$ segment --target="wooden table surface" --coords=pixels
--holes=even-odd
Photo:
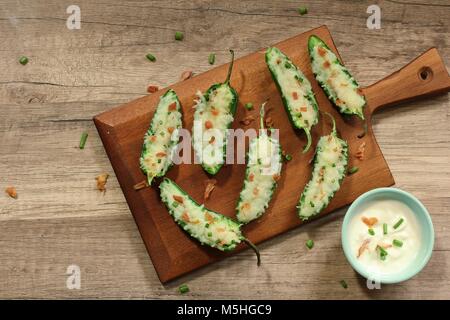
[[[435,250],[429,263],[421,273],[407,282],[395,285],[383,285],[380,290],[369,290],[364,279],[355,274],[343,255],[340,243],[340,229],[345,209],[261,245],[263,264],[257,269],[252,252],[248,250],[162,286],[158,279],[92,121],[94,115],[146,94],[146,85],[153,84],[163,87],[178,81],[181,73],[187,69],[199,73],[210,69],[208,53],[217,53],[216,65],[229,60],[228,48],[233,48],[241,56],[323,24],[328,26],[346,64],[363,86],[371,84],[404,65],[430,47],[437,46],[446,64],[450,67],[450,4],[445,0],[327,1],[147,1],[76,1],[81,9],[81,30],[68,30],[66,24],[68,2],[54,0],[45,2],[0,0],[0,187],[16,186],[19,196],[16,201],[5,194],[0,196],[0,298],[180,298],[176,288],[186,282],[192,291],[182,298],[297,299],[325,299],[450,298],[450,103],[448,94],[383,110],[374,117],[374,132],[399,187],[413,193],[428,207],[434,223],[436,235]],[[381,30],[370,30],[366,27],[367,7],[376,2],[382,7]],[[72,264],[79,265],[81,272],[81,288],[70,290],[66,287],[67,267]],[[111,174],[105,195],[96,190],[95,176],[103,172]],[[77,148],[81,133],[86,130],[90,133],[84,151]],[[308,5],[309,13],[304,16],[297,15],[296,8],[302,4]],[[174,33],[178,30],[185,32],[184,42],[174,41]],[[304,244],[309,237],[315,240],[315,249],[308,251]],[[23,54],[31,60],[26,66],[19,65],[18,59]],[[149,51],[158,57],[155,63],[148,62],[145,57]],[[339,283],[342,278],[349,284],[344,290]]]

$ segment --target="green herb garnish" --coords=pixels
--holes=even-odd
[[[375,231],[371,228],[370,229],[369,227],[368,232],[371,236],[374,236],[375,235]]]
[[[189,287],[185,284],[182,285],[178,287],[180,288],[178,288],[180,293],[182,294],[186,293],[190,291]]]
[[[314,246],[314,241],[310,239],[308,240],[307,240],[305,244],[308,249],[311,250]]]
[[[208,235],[208,237],[212,237],[212,232],[210,232],[206,235]]]
[[[83,132],[80,139],[79,145],[79,149],[84,149],[86,143],[87,137],[88,139],[88,134],[87,132]]]
[[[243,106],[248,110],[252,110],[253,108],[253,103],[249,102],[250,103],[247,103]]]
[[[385,223],[383,223],[383,234],[386,235],[387,235],[388,231],[388,225]]]
[[[397,229],[404,221],[404,219],[402,218],[392,227],[395,229]]]
[[[284,154],[284,158],[288,161],[291,161],[292,160],[292,156],[290,154],[286,154],[285,156]]]
[[[29,61],[29,59],[25,56],[21,56],[19,59],[19,63],[23,65],[26,65]]]
[[[216,57],[215,53],[210,53],[208,59],[209,64],[212,65],[215,63],[215,57]]]
[[[149,61],[154,62],[156,61],[156,58],[153,54],[149,53],[146,55],[146,57]]]
[[[181,41],[182,39],[183,41],[184,35],[182,32],[178,31],[176,32],[175,33],[175,40]]]
[[[397,247],[401,247],[403,246],[403,242],[400,240],[394,239],[393,241],[393,245]]]
[[[306,6],[302,6],[298,8],[298,12],[300,15],[304,15],[308,13],[308,10]]]
[[[340,280],[340,285],[345,289],[349,288],[348,287],[348,286],[345,280]]]
[[[349,174],[353,174],[359,171],[359,167],[355,166],[350,169],[348,171]]]

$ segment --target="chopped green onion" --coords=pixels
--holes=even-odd
[[[345,289],[349,288],[348,287],[348,286],[345,280],[340,280],[340,285]]]
[[[385,249],[380,246],[377,246],[378,250],[379,248],[380,254],[380,258],[383,262],[385,260],[387,255],[388,255],[388,253]]]
[[[404,219],[402,218],[392,227],[395,229],[396,229],[403,223]]]
[[[180,293],[182,294],[186,293],[190,291],[189,287],[185,284],[182,285],[178,287],[180,288],[178,288]]]
[[[83,132],[80,139],[79,145],[79,149],[84,149],[86,143],[87,137],[88,139],[88,134],[87,132]]]
[[[314,246],[314,241],[310,239],[308,240],[307,240],[305,244],[307,248],[311,250]]]
[[[289,154],[287,154],[284,156],[287,161],[288,161],[292,160],[292,156]]]
[[[298,8],[298,12],[300,15],[304,15],[308,13],[308,10],[306,6],[303,6]]]
[[[210,224],[209,226],[209,223],[206,223],[205,226],[205,228],[209,228]]]
[[[212,237],[212,232],[210,232],[206,235],[208,235],[208,237]]]
[[[350,169],[348,171],[349,174],[353,174],[359,171],[359,167],[355,166],[356,167],[353,167]]]
[[[311,201],[310,200],[310,205],[311,207],[315,207],[315,204]]]
[[[253,103],[249,102],[250,103],[247,103],[243,106],[248,110],[252,110],[253,108]]]
[[[174,208],[178,207],[178,202],[174,201],[172,204],[172,205]]]
[[[146,55],[146,57],[149,61],[154,62],[156,61],[156,58],[153,54],[149,53]]]
[[[25,56],[21,56],[19,59],[19,63],[23,65],[26,65],[28,63],[29,59]]]
[[[386,235],[387,235],[388,231],[388,227],[387,223],[383,223],[383,234]]]
[[[184,35],[182,32],[178,31],[176,32],[175,33],[175,40],[181,41],[182,39],[183,41]]]
[[[375,235],[375,231],[371,228],[370,229],[369,227],[368,232],[371,236],[374,236]]]
[[[403,242],[400,240],[394,239],[393,241],[393,245],[397,247],[401,247],[403,246]]]
[[[215,63],[215,55],[216,57],[215,53],[210,53],[208,59],[209,64],[212,65]]]

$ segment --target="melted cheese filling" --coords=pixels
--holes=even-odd
[[[241,242],[241,233],[239,224],[225,218],[221,215],[207,209],[203,205],[199,205],[183,192],[173,183],[168,180],[164,180],[160,185],[160,192],[161,198],[165,203],[176,221],[182,225],[184,230],[202,243],[215,247],[221,250],[232,250],[235,246]]]
[[[279,86],[283,96],[287,102],[289,108],[294,122],[298,128],[304,128],[311,129],[312,126],[317,123],[317,112],[314,107],[308,99],[308,95],[313,95],[311,85],[309,81],[304,75],[282,52],[275,48],[272,47],[268,55],[268,63],[271,70],[275,75]]]
[[[176,149],[176,144],[179,138],[178,130],[182,125],[182,115],[180,111],[180,106],[175,93],[170,93],[161,97],[160,101],[151,123],[150,133],[146,134],[144,143],[146,149],[140,160],[141,166],[146,172],[150,182],[153,177],[158,176],[166,170],[172,163],[172,156]]]
[[[337,57],[333,52],[322,46],[316,45],[313,49],[313,55],[312,68],[317,80],[327,86],[329,93],[334,100],[336,105],[343,110],[348,110],[353,113],[362,114],[362,109],[366,103],[364,97],[358,92],[360,91],[359,86],[355,85],[354,79],[347,74],[347,69],[341,65]]]
[[[307,185],[301,199],[300,208],[300,216],[307,218],[321,211],[323,207],[327,206],[331,196],[340,188],[340,180],[346,170],[347,161],[346,157],[342,156],[343,149],[342,140],[333,135],[329,135],[320,138],[317,146],[318,151],[311,180]]]
[[[234,97],[230,89],[227,85],[221,85],[210,94],[207,102],[201,92],[197,92],[198,98],[196,102],[194,117],[193,144],[194,149],[197,155],[206,166],[214,167],[216,165],[223,164],[225,155],[223,148],[226,143],[227,135],[227,129],[234,119],[230,109],[230,105]]]
[[[261,216],[267,208],[281,170],[282,164],[280,153],[280,147],[278,141],[270,137],[265,134],[261,134],[258,138],[253,139],[249,147],[247,171],[243,189],[240,194],[240,200],[237,207],[237,217],[240,222],[247,223]]]

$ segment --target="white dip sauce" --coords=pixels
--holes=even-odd
[[[380,275],[393,274],[401,272],[409,266],[415,259],[420,248],[421,240],[420,228],[417,220],[411,209],[403,203],[396,200],[387,200],[375,200],[366,204],[361,210],[361,212],[355,215],[349,224],[348,234],[351,251],[360,263],[367,271],[375,276]],[[387,224],[387,234],[384,234],[383,224]],[[403,219],[402,223],[398,222]],[[397,224],[398,228],[394,228]]]

